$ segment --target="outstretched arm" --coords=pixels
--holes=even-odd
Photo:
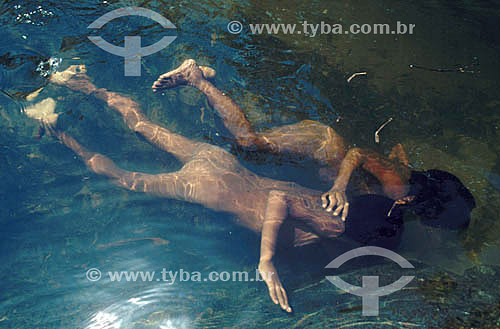
[[[335,206],[334,215],[336,216],[340,214],[343,220],[347,218],[349,206],[345,191],[353,171],[360,166],[372,174],[379,180],[383,187],[384,193],[389,197],[396,200],[406,196],[408,189],[407,185],[411,172],[410,168],[406,166],[407,160],[406,155],[398,143],[396,152],[393,148],[392,158],[387,158],[371,150],[356,148],[349,150],[341,164],[338,175],[332,188],[327,192],[322,195],[323,208],[331,212]],[[395,157],[399,160],[395,162]]]
[[[285,193],[277,191],[270,191],[262,232],[260,261],[258,269],[268,288],[270,297],[275,304],[280,304],[281,308],[290,313],[292,310],[288,303],[286,292],[281,283],[275,267],[272,261],[275,253],[279,230],[287,215],[287,202]]]
[[[392,159],[396,159],[402,164],[406,166],[408,166],[409,162],[408,157],[406,153],[402,144],[399,143],[393,147],[390,154],[389,154],[388,158],[392,160]]]

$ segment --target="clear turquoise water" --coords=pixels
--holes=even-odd
[[[420,328],[498,328],[498,248],[500,225],[498,220],[500,167],[498,163],[500,126],[499,70],[499,3],[494,1],[344,2],[310,1],[244,2],[202,1],[88,1],[70,2],[4,1],[0,6],[3,35],[0,44],[0,176],[3,183],[0,192],[0,327],[10,328],[341,328]],[[411,164],[417,168],[438,168],[454,172],[471,189],[478,203],[470,229],[460,236],[420,226],[410,218],[400,253],[416,264],[415,280],[407,289],[383,299],[379,318],[362,318],[359,297],[344,294],[326,281],[322,269],[334,257],[317,246],[280,255],[279,269],[295,311],[290,317],[269,301],[263,282],[176,282],[88,282],[85,271],[95,267],[104,271],[151,271],[172,270],[199,271],[206,276],[211,271],[254,271],[258,261],[259,238],[232,224],[227,216],[195,205],[128,192],[115,187],[106,180],[90,173],[70,151],[49,137],[37,138],[38,124],[24,116],[25,95],[47,83],[36,71],[37,64],[51,56],[63,59],[62,67],[83,62],[96,85],[129,94],[141,103],[147,116],[184,136],[229,148],[226,131],[199,92],[182,87],[157,96],[150,91],[152,80],[190,57],[217,70],[216,85],[241,104],[250,120],[260,129],[314,118],[332,126],[353,145],[370,147],[386,154],[394,143],[401,142],[408,148]],[[172,171],[181,167],[172,156],[158,151],[124,127],[120,119],[99,101],[50,85],[38,97],[55,97],[61,114],[59,125],[90,149],[106,154],[125,169],[152,172]],[[132,5],[149,8],[169,18],[177,27],[177,40],[159,53],[143,58],[141,77],[123,77],[123,59],[104,52],[87,40],[89,23],[110,10]],[[380,23],[400,21],[417,24],[415,36],[306,36],[229,34],[225,27],[231,19],[249,23],[295,23],[306,18],[309,22]],[[309,164],[284,165],[276,159],[237,154],[246,166],[263,175],[294,180],[315,187]],[[144,45],[157,42],[163,31],[149,20],[134,17],[110,22],[99,32],[109,42],[122,45],[124,35],[142,35]],[[348,281],[359,285],[361,275],[385,274],[397,278],[404,273],[394,265],[362,262],[342,270]],[[408,69],[409,63],[444,69],[476,64],[481,73],[438,73]],[[395,120],[383,130],[380,147],[373,143],[373,132],[391,116]],[[348,84],[346,78],[358,71],[370,72]],[[342,250],[340,244],[328,250]]]

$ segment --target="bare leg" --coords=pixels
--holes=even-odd
[[[92,94],[96,97],[106,102],[108,106],[118,112],[123,118],[128,127],[134,131],[144,136],[149,142],[166,151],[171,153],[184,163],[190,160],[196,149],[201,143],[192,141],[180,135],[173,133],[167,129],[151,122],[145,117],[140,108],[139,104],[130,98],[102,88],[100,89],[96,88],[85,73],[84,65],[70,66],[66,71],[55,73],[51,78],[51,82],[68,87],[68,88],[88,94]]]
[[[89,151],[77,142],[73,137],[62,131],[57,131],[46,124],[46,129],[50,131],[50,135],[56,137],[65,145],[72,150],[82,159],[89,169],[98,174],[117,180],[124,177],[130,173],[117,167],[109,158],[97,153]]]
[[[116,166],[112,160],[101,154],[89,151],[77,142],[73,137],[62,131],[58,131],[45,123],[46,128],[52,136],[56,137],[65,145],[74,151],[84,162],[88,168],[98,175],[102,175],[112,179],[115,184],[126,189],[138,192],[143,192],[184,201],[195,202],[203,201],[192,197],[191,189],[192,181],[182,170],[171,173],[154,175],[138,172],[133,172],[124,170]]]
[[[186,60],[178,69],[161,75],[153,85],[154,91],[175,87],[181,85],[188,85],[197,88],[207,96],[209,102],[222,118],[226,127],[236,138],[239,145],[251,148],[279,153],[289,153],[312,158],[333,168],[337,167],[345,155],[344,143],[341,137],[331,128],[318,122],[307,120],[298,124],[281,127],[262,133],[256,133],[245,116],[242,109],[229,97],[219,90],[210,82],[204,79],[204,69],[199,68],[194,60]]]
[[[186,60],[179,68],[161,75],[153,85],[153,89],[156,91],[175,87],[181,85],[187,85],[192,86],[200,90],[206,95],[211,106],[214,107],[222,118],[227,128],[237,139],[239,144],[247,147],[256,146],[260,149],[272,148],[272,146],[256,134],[243,113],[242,109],[229,97],[213,86],[210,82],[203,78],[203,73],[193,59]]]
[[[226,203],[228,195],[232,196],[235,192],[227,188],[228,182],[242,186],[242,190],[246,190],[249,182],[256,182],[254,175],[250,181],[245,175],[239,176],[245,171],[231,154],[216,146],[201,142],[197,143],[149,122],[140,111],[138,104],[129,98],[101,89],[97,89],[88,79],[83,66],[74,66],[63,72],[57,73],[51,78],[52,82],[88,94],[92,94],[101,99],[105,100],[110,107],[120,113],[129,127],[141,133],[153,143],[179,157],[185,164],[181,170],[171,173],[154,175],[143,173],[126,171],[117,167],[110,159],[100,154],[87,150],[65,132],[56,130],[54,125],[58,115],[53,113],[55,106],[51,100],[47,104],[52,105],[48,110],[43,106],[38,106],[32,111],[25,113],[29,116],[42,122],[49,134],[56,137],[65,145],[73,150],[93,172],[111,178],[118,185],[128,189],[200,204],[212,209],[232,211],[232,203]],[[55,121],[51,116],[55,114]]]

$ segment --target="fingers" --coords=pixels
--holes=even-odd
[[[269,294],[272,300],[275,304],[278,304],[279,302],[279,300],[276,294],[276,292],[275,287],[273,283],[269,283],[268,286]]]
[[[336,200],[333,193],[327,193],[327,197],[328,205],[326,206],[326,210],[327,212],[331,212],[333,207],[336,203]]]
[[[323,208],[325,208],[327,212],[331,212],[335,207],[335,211],[333,213],[334,216],[338,216],[341,215],[341,220],[345,221],[347,217],[349,208],[349,204],[346,197],[344,192],[328,192],[321,195],[322,204]]]
[[[327,207],[328,203],[328,199],[329,193],[327,192],[328,193],[324,193],[321,197],[322,203],[322,207],[325,208]]]
[[[275,304],[279,304],[282,309],[287,312],[291,312],[292,310],[288,303],[288,300],[286,292],[282,285],[278,282],[271,282],[268,287],[269,289],[269,293],[272,300]]]
[[[327,212],[331,212],[336,205],[339,207],[343,206],[343,199],[342,194],[338,192],[335,192],[330,194],[330,203],[326,210]],[[335,214],[333,215],[339,215],[337,214],[333,213]]]
[[[338,205],[335,210],[333,214],[334,216],[338,216],[344,207],[345,204],[344,204],[343,200],[342,200],[338,202]]]
[[[322,203],[322,207],[327,209],[325,210],[329,212],[330,212],[337,203],[337,201],[335,197],[335,192],[325,192],[321,197]]]
[[[338,205],[333,214],[334,216],[338,216],[347,204],[347,201],[344,194],[342,193],[337,193],[336,200],[337,198],[337,205]]]
[[[277,296],[278,296],[279,303],[282,309],[285,310],[289,306],[285,305],[287,304],[286,299],[286,293],[284,293],[284,289],[278,285],[275,286]]]
[[[287,312],[291,312],[292,310],[288,303],[287,295],[285,290],[280,284],[279,289],[279,291],[282,293],[278,296],[281,296],[281,298],[279,298],[280,302],[280,305],[283,310]]]
[[[269,294],[271,299],[275,304],[279,304],[282,309],[287,312],[292,312],[292,310],[288,303],[288,300],[287,295],[285,290],[279,281],[272,280],[270,281],[266,281],[267,287],[268,285]]]
[[[344,209],[342,215],[342,221],[345,221],[348,215],[349,208],[349,204],[347,201],[344,206]]]

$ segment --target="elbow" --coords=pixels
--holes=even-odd
[[[362,165],[364,164],[364,160],[366,152],[366,151],[360,148],[356,147],[351,149],[350,149],[346,157],[349,161],[350,162],[357,167],[357,166]]]
[[[356,148],[352,148],[348,151],[348,155],[352,157],[358,158],[361,157],[363,152],[361,148],[355,147]]]
[[[284,191],[277,190],[273,190],[269,192],[269,198],[277,198],[281,199],[285,198],[286,194]]]
[[[286,203],[286,193],[282,191],[277,190],[273,190],[269,192],[268,197],[268,209],[272,209],[276,212],[279,212],[281,216],[282,215],[283,209],[281,208],[285,207]]]
[[[256,147],[259,141],[258,142],[258,137],[252,134],[245,136],[241,136],[237,137],[237,144],[244,148],[252,148]]]

